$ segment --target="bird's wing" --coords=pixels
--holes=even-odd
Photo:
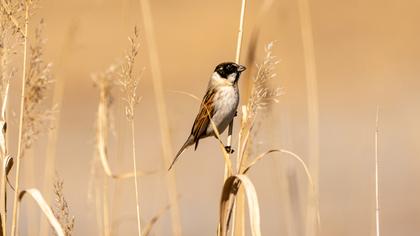
[[[194,139],[194,143],[196,143],[196,148],[198,144],[199,139],[204,135],[206,134],[206,131],[210,122],[210,118],[214,116],[215,110],[214,98],[216,93],[216,92],[213,88],[212,90],[208,90],[202,101],[200,108],[200,110],[195,120],[192,128],[191,135],[193,135]]]

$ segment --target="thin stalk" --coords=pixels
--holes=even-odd
[[[20,111],[19,126],[18,147],[16,159],[16,168],[15,183],[15,187],[13,207],[13,214],[12,219],[11,234],[12,236],[16,235],[17,221],[17,215],[19,196],[19,190],[20,168],[20,161],[23,147],[22,146],[23,125],[24,109],[24,98],[25,94],[26,74],[27,60],[28,38],[28,30],[29,12],[30,2],[25,1],[25,12],[24,35],[24,45],[23,58],[22,81],[21,98]]]
[[[238,192],[239,195],[233,200],[234,202],[238,201],[237,203],[233,203],[232,210],[234,214],[232,216],[233,227],[232,231],[232,235],[244,235],[244,229],[245,219],[244,212],[245,214],[244,207],[245,207],[244,200],[244,194],[243,190]],[[241,0],[241,9],[239,22],[239,26],[237,38],[237,45],[236,50],[235,63],[239,64],[241,52],[243,37],[244,20],[246,4],[246,0]],[[233,124],[234,120],[233,118],[230,124],[229,123],[227,142],[227,146],[231,146],[232,142]],[[241,156],[238,153],[238,158],[237,163],[240,163]],[[241,168],[242,167],[238,166],[236,171],[239,173]],[[238,147],[242,146],[241,145],[241,140],[239,140]],[[239,204],[240,210],[236,211]],[[225,181],[228,177],[225,174]],[[238,152],[240,152],[240,148],[238,148]]]
[[[308,120],[308,135],[309,143],[308,147],[309,153],[309,162],[308,160],[315,186],[315,195],[318,196],[319,188],[318,190],[319,180],[319,108],[318,99],[317,76],[315,58],[313,34],[311,21],[310,8],[308,0],[299,0],[298,3],[300,17],[301,31],[303,47],[307,98]],[[320,225],[317,216],[319,212],[319,204],[317,203],[316,209],[314,212],[311,207],[308,210],[306,225],[306,235],[310,236],[313,235],[317,235]],[[310,198],[310,188],[307,192],[309,201]]]
[[[106,234],[105,233],[104,227],[103,225],[104,223],[102,217],[101,201],[104,199],[100,197],[102,194],[101,189],[99,184],[95,184],[95,208],[96,212],[95,217],[96,215],[97,234],[102,235]]]
[[[132,143],[132,155],[133,159],[134,177],[135,189],[136,203],[137,221],[138,231],[138,235],[141,236],[141,229],[140,216],[139,197],[138,185],[137,176],[137,169],[136,158],[135,139],[135,131],[134,120],[130,120],[131,129]]]
[[[236,50],[235,63],[237,63],[238,64],[240,60],[241,51],[243,36],[244,20],[246,4],[246,0],[242,0],[240,17],[239,24],[238,34],[237,39],[237,45]],[[233,125],[233,119],[232,122],[229,124],[227,142],[227,146],[231,146],[232,141]]]
[[[1,160],[2,172],[1,176],[0,189],[0,206],[1,212],[0,210],[1,218],[1,232],[4,236],[8,233],[6,232],[7,202],[7,198],[6,177],[7,173],[6,172],[6,162],[8,154],[7,137],[7,130],[3,130],[1,133],[3,140],[3,147],[1,147],[1,156],[2,154]],[[10,85],[8,81],[5,86],[5,90],[3,100],[2,108],[1,113],[1,117],[2,125],[5,126],[7,125],[7,121],[6,114],[8,97]],[[0,127],[2,129],[5,127]]]
[[[378,144],[379,124],[379,107],[377,107],[376,117],[375,134],[375,203],[376,209],[375,213],[376,232],[376,236],[380,236],[380,221],[379,194],[379,185],[378,166]]]
[[[160,65],[157,48],[151,11],[149,0],[139,0],[141,7],[145,31],[146,32],[146,41],[150,51],[149,55],[155,98],[157,103],[158,119],[159,121],[160,133],[162,140],[161,144],[163,153],[164,165],[169,167],[173,155],[169,129],[169,125],[166,104],[164,97],[164,95]],[[169,204],[171,207],[171,212],[172,234],[176,236],[182,235],[182,231],[179,211],[179,207],[177,201],[177,195],[176,184],[175,171],[171,171],[166,176],[166,181],[168,186]]]
[[[110,226],[109,201],[108,197],[109,193],[109,177],[105,175],[103,175],[103,186],[102,193],[103,197],[102,201],[103,207],[103,217],[104,235],[106,236],[111,236],[110,229],[111,231]]]
[[[232,235],[244,235],[245,231],[245,217],[244,213],[245,203],[244,199],[245,197],[243,191],[239,191],[237,197],[233,200],[234,202],[232,208],[232,220],[233,224]],[[241,13],[239,19],[239,23],[238,36],[236,42],[236,50],[235,63],[239,64],[239,61],[241,57],[241,52],[243,35],[246,3],[246,0],[242,0],[241,9]],[[231,146],[232,144],[233,122],[233,118],[229,125],[227,141],[227,146]],[[238,154],[238,160],[236,162],[240,164],[242,157]],[[237,166],[237,172],[240,173],[241,166]],[[241,147],[241,139],[239,139],[238,147]],[[238,148],[238,153],[242,151]],[[230,176],[225,176],[225,180]],[[237,210],[238,206],[240,208]]]

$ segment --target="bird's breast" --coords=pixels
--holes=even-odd
[[[213,121],[217,127],[219,132],[222,133],[227,127],[232,120],[236,112],[239,101],[239,92],[237,87],[229,86],[225,86],[220,88],[216,94],[215,99],[215,112],[212,118]],[[208,133],[212,133],[213,129],[210,124],[208,131]]]

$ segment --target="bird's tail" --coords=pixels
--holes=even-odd
[[[188,147],[193,144],[193,136],[191,135],[184,144],[178,152],[175,157],[173,161],[168,169],[169,172],[179,157],[186,149]]]

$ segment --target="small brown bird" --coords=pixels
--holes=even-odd
[[[213,127],[210,121],[210,117],[220,134],[224,132],[224,131],[234,118],[239,102],[239,96],[238,81],[241,74],[246,68],[244,66],[231,62],[227,62],[217,65],[210,79],[206,93],[202,101],[199,112],[194,122],[190,135],[175,157],[168,170],[170,170],[181,154],[191,145],[195,144],[195,151],[201,139],[211,136],[216,136]],[[226,146],[225,148],[230,151],[232,147]]]

